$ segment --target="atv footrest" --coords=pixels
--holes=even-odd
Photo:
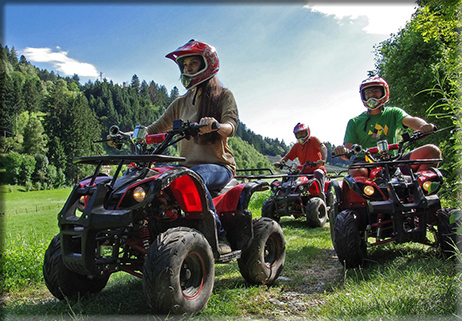
[[[230,253],[226,254],[221,254],[216,263],[226,263],[231,261],[235,259],[239,259],[241,256],[241,250],[237,250]]]

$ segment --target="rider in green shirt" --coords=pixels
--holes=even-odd
[[[344,144],[335,148],[335,155],[345,154],[355,144],[361,145],[364,148],[369,148],[377,145],[377,142],[381,140],[387,140],[389,144],[397,143],[397,134],[402,130],[409,127],[414,130],[418,130],[425,134],[435,130],[435,126],[418,117],[414,117],[409,115],[402,109],[395,107],[385,107],[384,105],[389,99],[389,88],[388,84],[384,79],[375,76],[368,78],[361,83],[360,88],[361,99],[367,111],[350,120],[348,123],[344,139]],[[441,151],[436,145],[428,144],[415,149],[404,156],[404,159],[432,159],[441,158]],[[352,176],[368,176],[368,171],[364,168],[354,169],[349,171]],[[414,171],[422,171],[438,164],[427,163],[412,166]],[[346,156],[342,155],[342,159],[349,160]],[[364,160],[358,158],[356,162]]]
[[[363,113],[349,121],[345,135],[344,142],[355,142],[364,148],[368,148],[376,146],[378,141],[387,140],[389,144],[397,143],[397,133],[406,127],[401,123],[405,117],[409,115],[402,109],[394,107],[388,107],[378,114]]]

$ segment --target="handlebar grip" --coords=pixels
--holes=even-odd
[[[165,139],[167,135],[166,133],[162,133],[160,134],[155,134],[147,135],[145,136],[145,140],[147,144],[157,144],[162,143]]]
[[[220,123],[218,121],[214,121],[216,122],[212,123],[211,129],[213,130],[217,130],[218,131],[221,127]]]

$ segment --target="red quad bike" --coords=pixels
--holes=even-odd
[[[378,245],[390,242],[400,243],[409,242],[417,242],[434,246],[440,244],[444,256],[449,256],[454,253],[450,244],[456,244],[456,235],[450,232],[461,222],[449,223],[450,209],[441,209],[440,200],[437,194],[443,181],[443,176],[437,168],[432,168],[419,172],[413,172],[411,165],[426,163],[439,163],[442,159],[423,159],[407,160],[403,159],[403,151],[416,141],[428,135],[423,135],[419,130],[410,135],[405,132],[400,143],[388,145],[387,141],[379,141],[377,146],[364,150],[359,145],[355,145],[346,155],[362,155],[370,159],[368,163],[350,165],[349,169],[365,167],[369,170],[369,177],[353,177],[347,174],[342,181],[333,180],[328,184],[327,203],[329,207],[330,229],[332,241],[340,262],[347,268],[354,268],[362,265],[367,255],[367,247]],[[427,237],[427,230],[433,233],[435,241],[430,241]],[[397,150],[396,156],[390,151]],[[405,176],[402,171],[407,172]]]
[[[214,191],[213,201],[232,248],[232,253],[219,255],[216,223],[206,197],[205,187],[199,175],[187,168],[175,165],[159,165],[158,163],[185,161],[185,158],[160,155],[170,146],[182,139],[189,139],[199,134],[199,124],[177,120],[168,133],[144,136],[144,127],[138,125],[132,134],[121,133],[116,126],[110,128],[111,140],[120,148],[123,143],[131,143],[135,153],[129,155],[95,156],[76,158],[75,163],[96,165],[95,173],[75,186],[62,210],[58,213],[59,234],[54,237],[45,254],[43,269],[44,280],[51,293],[59,299],[72,298],[100,292],[106,285],[111,274],[121,270],[143,279],[143,289],[148,305],[157,313],[196,313],[203,310],[212,294],[215,274],[215,263],[224,263],[237,259],[240,272],[246,281],[252,284],[273,284],[282,271],[286,253],[283,231],[277,222],[267,218],[253,220],[248,206],[252,193],[269,189],[268,183],[262,180],[238,184],[234,178],[222,191]],[[100,170],[103,165],[118,165],[114,178],[101,174]],[[129,169],[119,177],[122,167],[128,163]],[[152,144],[159,144],[155,149]]]
[[[327,210],[325,201],[324,186],[320,186],[320,182],[316,179],[312,173],[303,173],[307,167],[313,167],[318,165],[314,162],[307,162],[303,165],[291,166],[284,163],[279,164],[280,168],[286,168],[290,170],[287,174],[273,175],[273,177],[282,177],[282,180],[274,180],[271,184],[272,193],[270,198],[265,201],[262,207],[262,216],[270,218],[278,222],[282,216],[294,216],[294,218],[305,217],[309,227],[323,227],[327,220]]]

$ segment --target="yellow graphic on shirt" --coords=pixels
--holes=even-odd
[[[384,126],[386,127],[382,127],[380,124],[376,124],[374,130],[374,131],[369,130],[368,135],[372,135],[372,137],[382,136],[386,136],[388,132],[389,129],[387,125]]]

